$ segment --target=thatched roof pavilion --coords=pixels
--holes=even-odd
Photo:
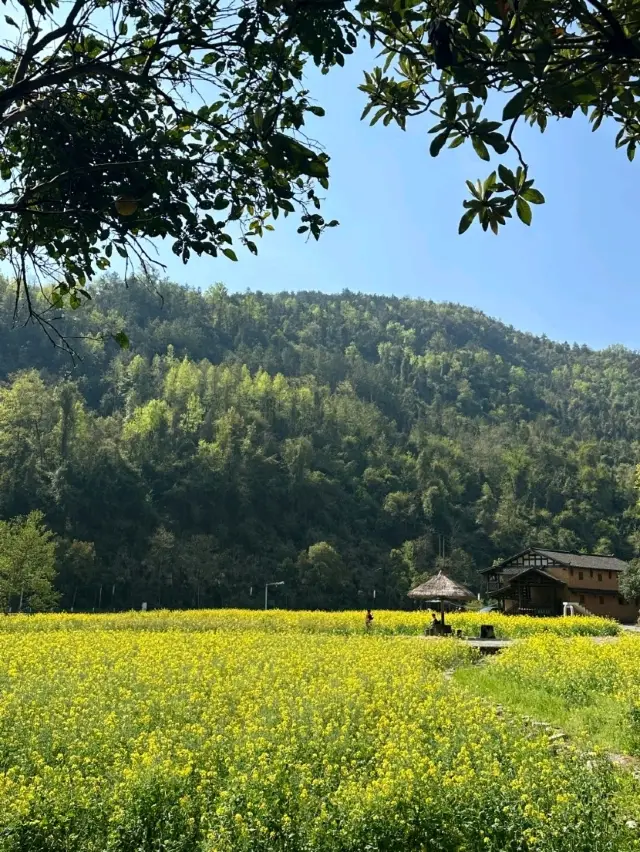
[[[444,625],[444,602],[463,602],[475,599],[475,595],[467,588],[448,577],[440,570],[438,574],[432,577],[424,583],[411,590],[407,595],[414,599],[418,599],[436,601],[440,603],[440,607],[442,622]]]

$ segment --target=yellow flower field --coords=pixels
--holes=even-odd
[[[3,619],[18,626],[0,634],[0,852],[362,852],[525,852],[618,852],[638,848],[635,837],[616,808],[617,777],[607,764],[568,749],[555,756],[545,738],[501,718],[496,711],[444,679],[441,672],[475,660],[474,653],[457,640],[412,641],[402,637],[311,634],[285,628],[193,629],[201,614],[181,614],[181,629],[168,629],[166,613],[163,629],[145,630],[130,616],[137,629],[105,629],[105,617],[95,629],[17,629],[28,620]],[[54,616],[58,624],[79,626],[76,618]]]
[[[227,630],[240,631],[257,629],[266,632],[298,632],[340,634],[356,634],[364,632],[364,611],[325,612],[321,611],[251,610],[220,609],[214,610],[129,612],[113,614],[60,614],[16,615],[0,619],[0,632],[28,631],[116,629],[135,630],[175,630],[194,631]],[[493,624],[498,638],[519,638],[542,633],[550,633],[561,636],[597,636],[616,635],[621,631],[618,623],[609,619],[597,617],[537,618],[526,616],[507,616],[497,613],[462,612],[446,615],[446,621],[456,630],[461,630],[464,636],[478,636],[481,624]],[[371,633],[381,635],[420,635],[431,622],[430,611],[393,611],[375,610]]]
[[[640,636],[626,636],[599,644],[586,637],[565,638],[542,634],[523,640],[494,658],[479,672],[461,671],[458,678],[472,692],[502,702],[520,712],[524,709],[538,718],[559,725],[582,741],[599,743],[616,752],[640,755]]]

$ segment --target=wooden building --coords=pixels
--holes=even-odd
[[[625,623],[634,623],[638,617],[638,600],[628,602],[623,599],[619,591],[619,578],[627,563],[611,556],[589,555],[536,548],[530,548],[480,572],[487,578],[487,595],[501,602],[504,613],[542,615],[562,615],[564,602],[578,604],[594,615],[611,617]]]

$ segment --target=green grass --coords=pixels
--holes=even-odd
[[[506,674],[495,670],[489,665],[477,665],[457,669],[452,678],[468,692],[500,705],[510,712],[556,726],[565,732],[581,746],[599,748],[618,753],[629,753],[635,751],[628,714],[624,705],[607,695],[593,695],[591,703],[581,706],[573,705],[563,698],[542,689],[524,688]]]

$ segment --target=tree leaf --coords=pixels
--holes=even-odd
[[[442,148],[446,142],[449,136],[449,131],[447,130],[435,137],[432,141],[429,148],[430,155],[433,157],[437,157]]]
[[[517,117],[522,114],[526,106],[529,95],[529,89],[527,87],[516,94],[504,107],[502,117],[504,121],[516,118]]]
[[[121,349],[126,350],[130,348],[130,342],[128,337],[123,330],[111,336],[118,345]]]
[[[484,194],[494,189],[497,183],[496,178],[496,173],[494,170],[487,178],[484,182],[483,187]]]
[[[228,248],[224,248],[223,250],[222,248],[222,253],[229,259],[235,262],[237,262],[238,259],[235,253],[232,249]]]
[[[514,173],[509,169],[502,164],[498,165],[498,174],[501,180],[505,185],[511,189],[516,189],[516,179]]]
[[[542,193],[537,190],[538,189],[530,188],[522,193],[522,198],[531,203],[536,204],[541,204],[545,203],[545,199]]]
[[[316,157],[305,165],[303,173],[311,177],[327,179],[329,175],[327,164],[321,159]]]
[[[476,153],[482,160],[486,161],[490,161],[490,155],[488,150],[486,146],[482,140],[477,136],[472,136],[472,144],[474,149]]]
[[[530,207],[528,203],[522,197],[518,197],[516,201],[516,208],[518,216],[525,225],[530,225],[532,220],[532,212]]]
[[[474,219],[476,215],[476,210],[469,210],[462,216],[459,223],[458,232],[460,235],[467,231]]]

